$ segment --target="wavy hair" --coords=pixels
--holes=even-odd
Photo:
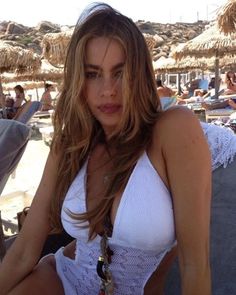
[[[118,12],[107,4],[100,3],[88,8],[81,16],[75,28],[68,48],[64,71],[64,80],[54,117],[54,125],[55,131],[51,149],[59,155],[59,166],[55,194],[52,200],[51,209],[51,218],[54,227],[60,227],[60,211],[66,192],[91,151],[98,141],[105,141],[104,133],[100,124],[92,115],[88,107],[84,93],[85,75],[85,62],[86,46],[89,40],[98,37],[105,37],[117,40],[121,45],[125,53],[125,64],[122,80],[123,112],[120,122],[107,145],[113,147],[117,152],[112,158],[113,168],[111,172],[108,185],[101,202],[93,210],[77,215],[70,213],[79,221],[89,221],[90,239],[96,236],[96,226],[104,220],[111,208],[114,195],[119,191],[123,190],[138,159],[151,140],[152,128],[161,110],[160,102],[157,93],[154,73],[150,54],[143,35],[132,20]]]

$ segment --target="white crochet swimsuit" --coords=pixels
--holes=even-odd
[[[170,194],[157,172],[152,165],[145,151],[138,161],[132,173],[122,196],[117,212],[113,228],[113,232],[112,236],[109,240],[109,245],[114,253],[110,267],[115,285],[114,295],[142,295],[146,283],[161,261],[167,251],[171,249],[175,242],[175,234],[172,202]],[[66,209],[76,213],[81,213],[86,211],[86,192],[85,188],[86,180],[87,161],[76,177],[68,191],[63,206],[61,216],[63,225],[65,229],[69,234],[77,239],[75,257],[73,260],[63,255],[63,249],[61,249],[55,254],[57,271],[62,281],[66,295],[97,295],[100,287],[100,280],[96,272],[97,260],[100,254],[100,236],[97,236],[93,241],[88,242],[88,229],[82,227],[66,213]]]

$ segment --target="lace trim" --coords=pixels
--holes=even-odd
[[[222,165],[225,168],[232,162],[236,153],[236,136],[232,130],[225,127],[219,126],[214,125],[214,124],[205,123],[201,122],[201,125],[208,142],[211,153],[212,163],[212,169],[213,171]]]
[[[114,253],[110,266],[114,281],[114,295],[143,295],[144,286],[151,275],[155,270],[167,251],[166,249],[160,253],[156,254],[152,252],[148,253],[141,250],[135,249],[128,247],[121,247],[117,245],[111,245],[111,248]],[[78,253],[77,257],[74,261],[63,255],[63,249],[58,250],[55,256],[56,260],[57,272],[63,284],[65,295],[97,295],[100,288],[100,280],[96,271],[96,261],[100,253],[99,242],[89,243],[77,241],[77,249]]]

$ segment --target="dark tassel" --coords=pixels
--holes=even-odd
[[[103,271],[104,260],[103,256],[99,256],[97,263],[97,273],[100,278],[106,281],[107,278],[106,277]]]

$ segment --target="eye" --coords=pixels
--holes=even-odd
[[[95,79],[99,77],[100,76],[98,72],[94,71],[87,71],[85,74],[86,79]]]
[[[123,70],[119,70],[115,72],[114,75],[115,78],[121,78],[123,74]]]

